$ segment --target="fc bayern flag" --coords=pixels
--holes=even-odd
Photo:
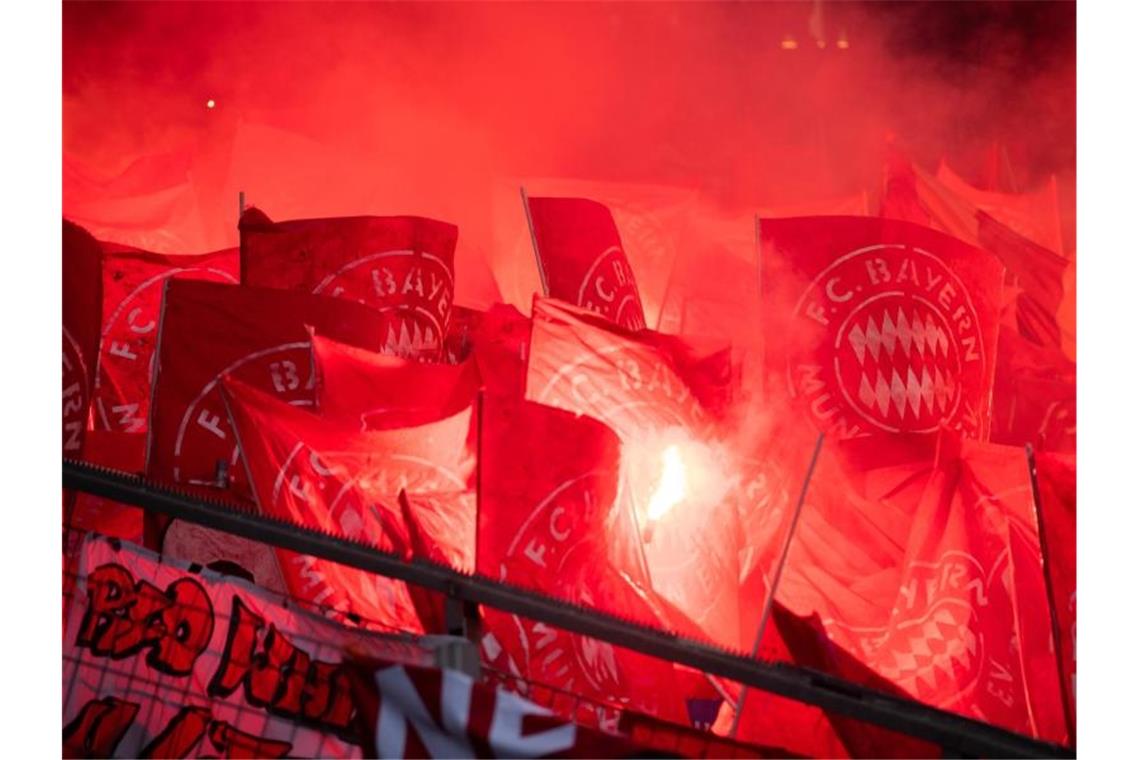
[[[775,597],[799,616],[818,615],[829,638],[907,695],[934,706],[972,716],[1026,734],[1061,742],[1066,736],[1056,667],[1042,668],[1039,663],[1049,662],[1050,626],[1040,575],[1040,545],[1035,524],[1029,472],[1023,450],[960,439],[948,432],[937,442],[937,457],[867,471],[861,476],[862,491],[820,476],[815,479]],[[816,493],[815,484],[834,487]]]
[[[727,352],[701,355],[682,341],[646,330],[634,333],[608,323],[590,312],[552,299],[535,298],[525,398],[595,418],[612,428],[622,441],[625,461],[623,497],[643,530],[644,548],[654,587],[723,646],[739,647],[737,598],[739,529],[736,512],[728,494],[732,468],[722,466],[728,455],[713,437],[713,419],[700,399],[717,396],[724,383]],[[655,496],[663,486],[671,491],[667,498]]]
[[[994,256],[942,233],[903,221],[864,217],[803,217],[761,221],[761,291],[764,307],[766,361],[775,393],[782,387],[821,428],[841,439],[898,434],[932,434],[945,427],[982,441],[988,436],[1003,270]]]
[[[163,284],[170,278],[236,283],[238,278],[238,250],[234,248],[200,255],[167,255],[148,252],[112,243],[104,243],[103,276],[103,322],[98,371],[95,384],[95,429],[126,433],[145,433],[149,411],[154,352],[157,339]]]
[[[162,308],[154,396],[150,422],[147,467],[148,478],[191,486],[232,487],[239,497],[250,495],[243,468],[239,464],[237,446],[217,387],[222,375],[229,374],[294,405],[312,405],[316,399],[308,325],[339,341],[366,348],[379,349],[384,322],[381,313],[358,304],[309,294],[190,280],[167,280]]]
[[[633,540],[632,519],[619,500],[621,443],[611,430],[597,421],[541,405],[489,396],[485,401],[480,446],[477,570],[482,574],[651,625],[661,625],[645,590],[644,568],[627,560]],[[685,719],[680,697],[667,687],[673,675],[670,664],[517,616],[489,612],[483,643],[484,658],[490,667],[613,705],[627,700],[630,707],[658,716]]]
[[[62,451],[64,456],[77,457],[82,454],[96,371],[101,320],[102,288],[100,272],[102,252],[100,245],[86,230],[64,219],[62,223]]]
[[[413,548],[398,496],[402,490],[412,493],[452,490],[465,484],[472,466],[464,448],[471,413],[421,427],[361,433],[352,426],[322,418],[228,377],[223,382],[224,397],[238,436],[260,511],[270,516],[351,539],[373,543],[380,548],[410,556]],[[386,626],[407,630],[421,630],[413,603],[403,583],[293,552],[277,551],[286,586],[298,598],[337,609]],[[417,501],[417,511],[432,509],[431,501]],[[451,541],[458,544],[470,536],[465,532]]]
[[[240,223],[242,284],[291,289],[357,301],[380,311],[384,316],[383,350],[402,357],[439,359],[449,325],[454,294],[454,257],[459,228],[449,223],[413,216],[381,217],[368,216],[296,220],[274,223],[259,209],[251,208],[243,213]]]
[[[536,198],[527,199],[535,244],[548,295],[590,310],[627,329],[641,329],[646,326],[643,308],[634,275],[622,246],[620,236],[609,209],[600,203],[582,198]]]
[[[361,430],[377,430],[423,424],[453,415],[472,405],[479,387],[479,376],[473,359],[469,358],[458,364],[445,364],[418,362],[359,348],[314,334],[312,344],[318,382],[318,405],[322,416],[357,419]]]

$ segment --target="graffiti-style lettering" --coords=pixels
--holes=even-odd
[[[77,717],[63,729],[62,758],[110,757],[128,729],[139,710],[139,705],[112,697],[89,701],[82,709]]]

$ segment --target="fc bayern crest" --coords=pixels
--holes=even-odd
[[[277,398],[295,405],[312,405],[315,390],[309,342],[294,342],[255,352],[228,366],[204,387],[187,407],[178,427],[173,450],[173,477],[176,482],[226,488],[232,482],[244,483],[246,479],[243,469],[238,467],[239,449],[218,385],[219,379],[228,373],[259,388],[272,391]]]
[[[583,556],[593,553],[588,543],[599,540],[583,523],[604,506],[597,504],[593,485],[600,473],[592,472],[574,478],[562,484],[538,504],[516,532],[500,567],[502,581],[523,584],[565,588],[572,600],[587,606],[595,605],[587,589],[598,587],[604,570]],[[514,616],[519,636],[532,667],[538,665],[540,672],[530,674],[531,679],[571,691],[587,688],[599,695],[608,696],[618,692],[622,681],[614,648],[608,643],[580,636],[527,619]]]
[[[421,357],[426,354],[439,354],[448,325],[454,289],[453,279],[449,268],[443,260],[429,253],[419,253],[409,250],[397,250],[371,254],[346,264],[322,280],[313,290],[314,294],[345,298],[373,307],[387,315],[383,346],[388,353],[409,358]]]
[[[839,257],[813,279],[796,304],[797,345],[789,349],[788,379],[793,394],[805,401],[815,419],[845,438],[880,433],[931,433],[945,426],[977,436],[985,407],[987,367],[982,328],[968,288],[939,257],[913,244],[879,244],[855,250]]]
[[[578,292],[577,305],[603,315],[626,329],[637,330],[646,328],[642,306],[632,270],[621,247],[611,246],[600,254],[584,275]]]
[[[65,454],[78,455],[82,450],[89,396],[87,367],[81,350],[69,331],[64,326],[62,346],[62,395],[63,441],[62,449]]]

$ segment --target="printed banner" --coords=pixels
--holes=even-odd
[[[66,622],[63,646],[63,757],[201,757],[360,757],[354,700],[344,657],[346,652],[414,665],[430,665],[433,656],[410,638],[377,635],[346,627],[248,584],[207,571],[191,571],[186,564],[160,561],[156,555],[131,545],[95,536],[84,541],[78,557],[78,580]]]

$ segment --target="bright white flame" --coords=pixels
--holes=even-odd
[[[668,512],[685,498],[687,486],[686,470],[680,454],[678,445],[672,444],[665,449],[662,456],[662,472],[657,486],[650,500],[648,508],[648,519],[657,520]]]

